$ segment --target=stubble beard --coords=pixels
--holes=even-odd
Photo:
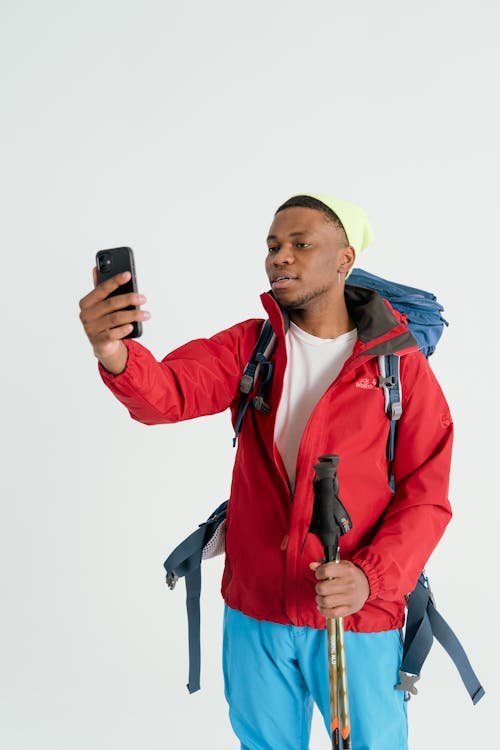
[[[301,296],[289,302],[283,302],[282,307],[286,310],[296,310],[305,308],[313,301],[321,297],[331,290],[329,286],[326,286],[316,290],[307,292]]]

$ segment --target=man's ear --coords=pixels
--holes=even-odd
[[[338,267],[341,272],[347,275],[351,270],[354,264],[356,255],[353,246],[346,246],[341,248],[339,253],[338,260]]]

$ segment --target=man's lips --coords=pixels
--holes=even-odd
[[[271,280],[271,285],[272,289],[280,289],[285,288],[295,281],[296,277],[286,275],[284,274],[274,276]]]

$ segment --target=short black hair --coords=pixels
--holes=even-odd
[[[322,212],[323,214],[329,221],[342,230],[345,236],[346,245],[349,245],[349,243],[345,229],[338,215],[328,206],[318,199],[311,196],[303,195],[298,195],[290,198],[286,201],[276,210],[275,215],[286,208],[295,207],[302,207],[311,208]]]

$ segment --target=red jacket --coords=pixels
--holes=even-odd
[[[323,628],[326,622],[315,608],[315,578],[308,564],[323,557],[318,537],[308,533],[312,514],[314,465],[320,455],[330,453],[340,455],[338,474],[340,497],[352,518],[353,529],[339,540],[341,556],[362,568],[368,578],[371,594],[361,610],[345,619],[345,629],[368,632],[402,627],[404,620],[405,594],[412,591],[420,573],[452,515],[447,497],[453,428],[448,405],[425,357],[420,352],[401,315],[375,293],[358,287],[347,286],[346,303],[359,333],[353,353],[315,408],[304,431],[298,454],[295,492],[292,498],[286,473],[274,442],[274,425],[287,360],[283,314],[270,292],[260,296],[279,340],[274,356],[275,370],[269,399],[271,412],[268,416],[249,408],[238,440],[227,519],[225,567],[222,584],[223,597],[229,606],[255,618],[280,623]],[[125,371],[116,377],[99,367],[104,381],[135,419],[146,424],[170,423],[231,409],[234,424],[239,402],[238,385],[245,365],[251,355],[263,321],[252,318],[206,339],[191,341],[157,362],[149,351],[132,339],[124,342],[130,351]],[[378,385],[378,355],[393,352],[400,354],[403,413],[398,426],[393,472],[396,484],[394,498],[389,485],[386,452],[389,422],[385,415],[383,390]]]

